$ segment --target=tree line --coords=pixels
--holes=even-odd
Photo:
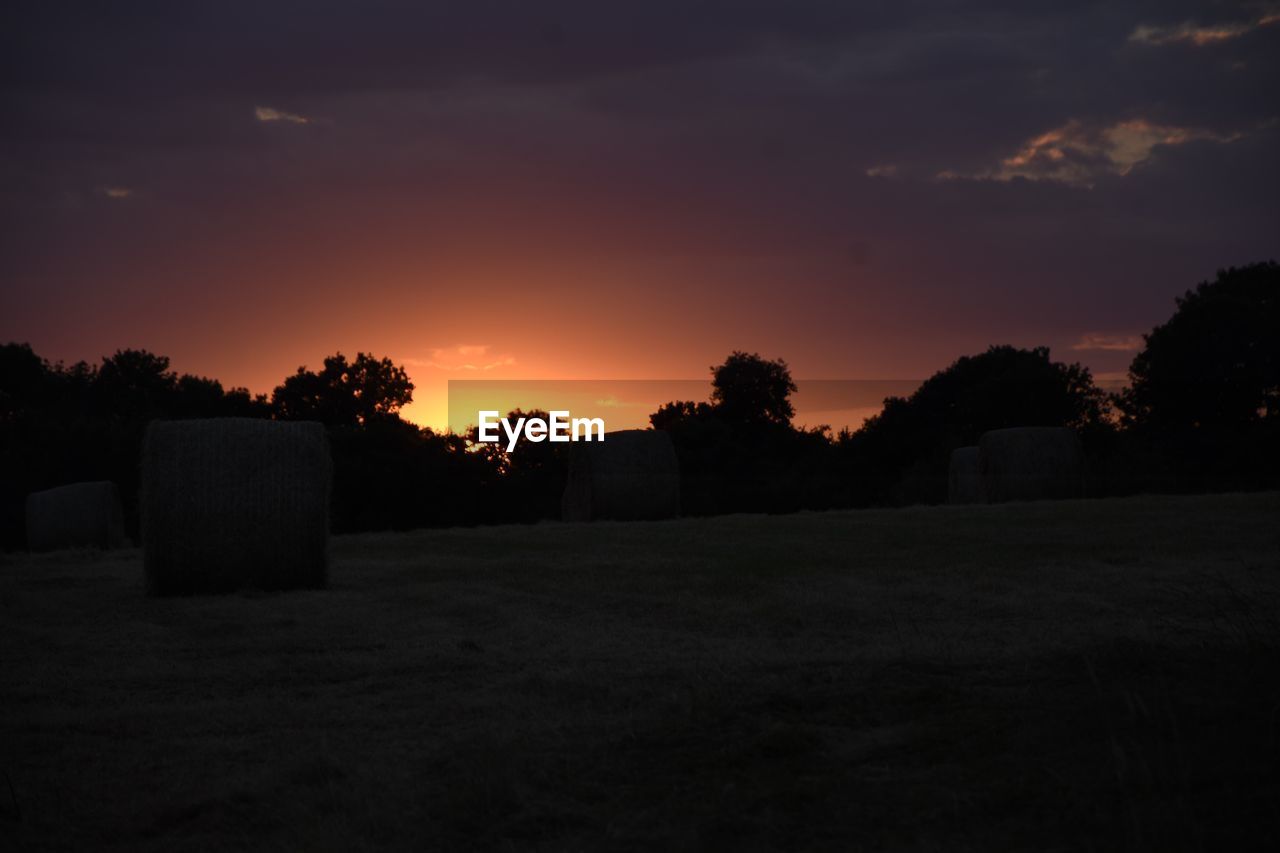
[[[684,511],[692,515],[933,503],[945,500],[950,451],[974,443],[984,431],[1011,426],[1068,426],[1079,432],[1089,461],[1089,493],[1097,496],[1152,492],[1280,488],[1280,264],[1267,262],[1226,270],[1177,299],[1174,316],[1145,336],[1121,394],[1104,394],[1085,367],[1051,360],[1049,349],[998,346],[956,360],[907,396],[886,398],[882,411],[854,431],[793,426],[795,384],[785,361],[737,351],[711,370],[709,400],[665,403],[649,417],[653,427],[670,431],[680,460]],[[556,517],[566,469],[563,445],[521,442],[513,453],[465,435],[416,427],[398,416],[415,389],[402,366],[366,353],[330,355],[316,371],[300,368],[266,396],[171,370],[168,358],[140,350],[120,350],[96,365],[49,363],[25,344],[0,345],[0,545],[21,547],[24,496],[32,491],[81,480],[113,480],[126,498],[127,524],[137,536],[136,493],[142,436],[151,419],[232,416],[321,421],[329,432],[335,467],[333,526],[337,532],[531,521]]]

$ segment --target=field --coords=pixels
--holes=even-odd
[[[329,591],[180,599],[144,598],[139,551],[0,557],[0,846],[17,849],[514,850],[1280,850],[1280,493],[678,520],[673,522],[458,529],[336,538]]]

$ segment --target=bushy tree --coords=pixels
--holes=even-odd
[[[962,357],[924,382],[910,397],[887,397],[882,411],[840,442],[848,475],[859,491],[859,503],[937,502],[946,498],[946,471],[952,449],[976,443],[982,433],[997,428],[1028,426],[1067,426],[1084,432],[1106,427],[1107,397],[1094,384],[1088,368],[1051,361],[1048,347],[1026,349],[996,345],[979,355]]]
[[[351,362],[340,352],[325,358],[321,371],[313,372],[301,367],[273,391],[271,402],[278,418],[292,420],[316,420],[332,426],[360,426],[395,414],[412,400],[413,385],[403,367],[396,365],[388,358],[379,358],[360,352]]]
[[[1274,488],[1280,485],[1280,264],[1267,262],[1219,271],[1213,282],[1203,282],[1177,300],[1174,316],[1145,336],[1145,344],[1130,366],[1130,386],[1115,398],[1131,445],[1155,459],[1154,468],[1147,471],[1148,488],[1193,491]]]
[[[650,424],[655,429],[670,431],[679,428],[682,424],[699,418],[704,419],[715,416],[715,411],[709,403],[686,401],[673,401],[661,405],[655,412],[650,415]]]
[[[731,422],[789,424],[795,412],[789,396],[797,390],[786,363],[783,359],[768,360],[755,353],[735,351],[722,364],[711,368],[713,374],[711,403],[721,417]]]
[[[270,414],[264,397],[253,398],[242,387],[226,391],[218,381],[171,371],[169,358],[140,349],[119,350],[95,366],[82,361],[69,366],[47,363],[24,344],[0,345],[0,469],[5,473],[0,485],[0,544],[13,545],[22,542],[22,506],[26,493],[75,481],[105,479],[117,483],[124,500],[127,526],[136,531],[136,502],[140,449],[147,424],[154,418],[218,417],[231,415],[264,417]]]
[[[508,452],[506,433],[499,428],[499,443],[478,442],[478,428],[472,428],[469,435],[469,452],[485,459],[500,476],[498,487],[493,492],[498,502],[494,508],[507,520],[526,522],[559,517],[561,496],[567,479],[568,451],[567,444],[545,440],[534,443],[521,434],[512,450]],[[525,411],[517,407],[504,417],[513,425],[521,418],[536,418],[550,422],[550,413],[539,409]]]
[[[1174,316],[1144,336],[1145,344],[1129,369],[1130,386],[1116,398],[1126,426],[1157,431],[1202,427],[1236,428],[1263,421],[1280,421],[1280,264],[1267,262],[1219,271],[1214,281],[1203,282],[1177,299]]]
[[[510,520],[499,513],[500,476],[489,460],[467,452],[464,437],[450,433],[438,434],[394,417],[375,419],[361,426],[330,426],[328,430],[334,463],[334,484],[332,522],[335,532],[345,532],[466,525]]]
[[[0,346],[0,419],[14,418],[21,411],[37,406],[45,405],[53,394],[56,379],[48,364],[33,351],[29,344],[8,343]]]
[[[821,430],[800,431],[791,426],[794,409],[789,396],[798,389],[784,360],[767,360],[758,355],[735,350],[720,366],[712,367],[711,402],[672,401],[650,415],[651,426],[670,432],[681,466],[683,510],[690,515],[729,512],[779,512],[831,506],[837,499],[831,467],[831,444]]]

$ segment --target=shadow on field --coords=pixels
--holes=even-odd
[[[1274,850],[1280,782],[1276,721],[1280,700],[1280,540],[1274,524],[1280,495],[1263,494],[707,519],[631,524],[548,525],[337,538],[330,590],[167,599],[146,598],[137,551],[0,557],[0,834],[20,849],[781,850]]]
[[[525,725],[508,732],[477,730],[458,734],[438,753],[388,765],[371,762],[336,737],[282,768],[267,769],[212,797],[182,802],[139,822],[126,821],[100,841],[224,838],[250,844],[269,840],[335,848],[362,837],[375,846],[414,846],[414,839],[429,839],[438,849],[828,849],[855,841],[859,848],[979,850],[1025,848],[1175,850],[1261,849],[1280,832],[1275,710],[1280,703],[1280,657],[1273,648],[1193,651],[1124,644],[1027,662],[1019,672],[898,662],[859,676],[832,664],[776,672],[749,686],[715,675],[648,696],[645,709],[561,727],[547,721],[535,737]],[[560,701],[625,709],[631,688],[604,683],[586,687],[535,673],[526,688],[531,697],[555,693]]]

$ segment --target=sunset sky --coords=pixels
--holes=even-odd
[[[124,346],[170,355],[174,368],[266,392],[301,364],[314,368],[334,350],[375,352],[405,365],[419,388],[408,418],[443,426],[447,379],[701,379],[734,348],[787,358],[797,378],[919,378],[992,343],[1050,346],[1056,358],[1082,361],[1104,377],[1124,372],[1142,333],[1171,314],[1175,296],[1221,267],[1280,257],[1280,6],[1263,3],[811,2],[507,2],[7,3],[0,32],[4,119],[0,126],[0,340],[26,341],[50,360],[94,360]]]

